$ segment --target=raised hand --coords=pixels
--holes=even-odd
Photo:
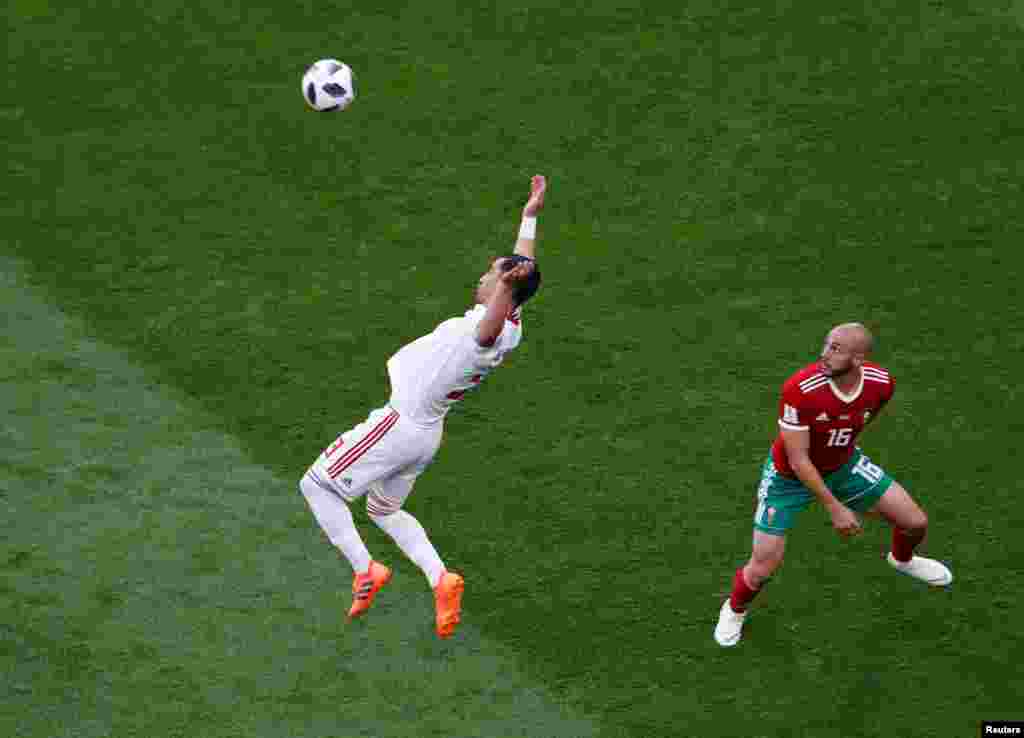
[[[546,178],[541,175],[535,175],[531,180],[531,191],[530,196],[523,210],[524,217],[536,217],[543,206],[546,189]]]

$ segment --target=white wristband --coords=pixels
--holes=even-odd
[[[536,235],[536,230],[537,218],[535,217],[524,216],[522,219],[518,236],[519,239],[535,239]]]

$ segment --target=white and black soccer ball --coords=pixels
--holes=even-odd
[[[302,79],[302,92],[307,104],[313,109],[319,112],[341,111],[349,106],[355,99],[354,74],[349,66],[335,59],[323,59],[316,62],[307,69]]]

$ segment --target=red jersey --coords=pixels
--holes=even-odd
[[[779,407],[779,427],[788,430],[808,430],[810,434],[809,458],[822,475],[836,470],[848,461],[854,452],[857,438],[870,418],[879,412],[892,397],[895,383],[886,369],[866,361],[861,368],[861,382],[847,395],[842,393],[830,378],[822,372],[819,362],[815,362],[794,373],[783,385]],[[771,451],[773,462],[779,473],[791,477],[795,475],[789,461],[781,432],[773,443]]]

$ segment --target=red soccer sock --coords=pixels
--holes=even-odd
[[[900,562],[908,562],[912,559],[914,548],[922,541],[925,536],[925,530],[913,532],[907,531],[894,527],[892,533],[892,554],[895,559]]]
[[[754,589],[749,586],[743,573],[743,566],[736,571],[734,579],[732,592],[730,598],[730,606],[734,612],[739,613],[744,612],[749,604],[760,590],[760,588]]]

